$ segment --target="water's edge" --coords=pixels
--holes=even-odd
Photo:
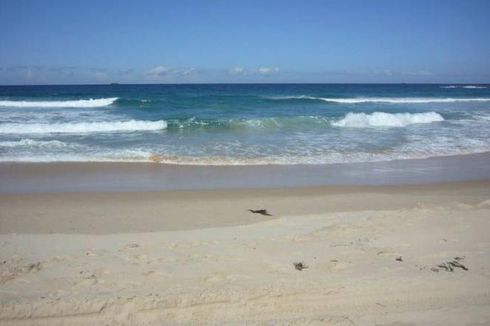
[[[5,194],[28,193],[84,192],[114,192],[186,190],[238,189],[349,185],[400,185],[427,184],[447,182],[485,180],[490,179],[490,153],[475,154],[421,159],[380,162],[318,165],[252,166],[198,166],[170,165],[150,163],[0,163],[0,193]]]

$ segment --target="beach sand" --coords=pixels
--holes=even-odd
[[[295,325],[490,325],[490,180],[422,185],[388,186],[344,186],[268,189],[143,192],[110,192],[6,194],[0,196],[0,325],[126,325],[250,324],[263,325],[284,324]],[[252,215],[248,209],[266,208],[273,216]],[[293,263],[303,263],[305,269],[297,270]]]

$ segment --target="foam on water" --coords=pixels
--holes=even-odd
[[[55,152],[48,155],[40,153],[32,153],[28,155],[17,154],[11,157],[5,156],[0,157],[0,162],[151,162],[150,158],[151,154],[150,152],[144,152],[136,150],[116,150],[118,151],[98,152],[75,152],[71,153]]]
[[[109,106],[119,99],[116,97],[112,98],[108,98],[77,100],[51,101],[26,101],[0,100],[0,107],[25,108],[70,108],[68,107],[77,108],[89,108]]]
[[[440,147],[441,144],[432,144],[432,146],[406,146],[394,152],[371,153],[367,152],[355,153],[344,153],[334,152],[323,155],[300,156],[286,155],[276,155],[267,157],[223,156],[195,156],[158,154],[147,151],[128,150],[88,153],[54,153],[50,155],[36,154],[9,156],[0,156],[0,162],[142,162],[175,165],[214,166],[243,166],[276,165],[298,165],[309,164],[314,165],[348,163],[376,162],[411,159],[423,159],[433,157],[439,157],[490,152],[490,146],[480,143],[473,146],[466,144],[464,148],[458,148]]]
[[[490,98],[435,98],[397,97],[389,98],[391,97],[370,97],[348,98],[334,98],[320,97],[300,95],[301,96],[292,96],[272,97],[268,97],[268,99],[279,100],[311,100],[320,101],[343,104],[379,103],[400,104],[415,104],[438,103],[472,102],[490,102]]]
[[[227,122],[231,126],[239,128],[264,129],[283,129],[287,128],[292,129],[297,129],[313,127],[330,127],[330,121],[327,117],[319,116],[298,116],[294,117],[269,117],[253,119],[241,120],[231,120]]]
[[[12,123],[0,124],[0,134],[37,134],[60,133],[87,133],[110,132],[121,132],[144,131],[154,131],[166,129],[167,125],[165,120],[155,121],[142,121],[130,120],[129,121],[99,122],[62,123],[42,124],[33,123],[29,124]]]
[[[207,120],[194,117],[186,119],[171,119],[167,121],[168,125],[168,129],[225,129],[229,130],[238,129],[260,129],[264,130],[269,129],[298,128],[316,126],[321,126],[330,127],[330,122],[327,117],[319,116],[296,116],[294,117],[268,117],[249,119],[223,119]]]
[[[69,145],[64,142],[59,141],[55,140],[46,141],[24,138],[23,139],[16,141],[4,141],[0,142],[0,148],[3,147],[10,148],[21,147],[25,147],[52,148],[60,148],[69,147]]]
[[[484,89],[488,87],[483,86],[467,85],[468,86],[464,86],[461,88],[472,89]]]
[[[414,124],[420,124],[444,121],[444,118],[439,114],[435,112],[417,113],[396,113],[394,114],[382,112],[375,112],[370,114],[362,113],[353,113],[349,113],[342,119],[332,123],[333,126],[340,127],[362,128],[371,127],[403,127]]]
[[[458,88],[471,89],[484,89],[488,88],[486,86],[478,85],[450,85],[446,86],[442,86],[439,88],[452,89]]]

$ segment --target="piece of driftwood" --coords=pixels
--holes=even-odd
[[[269,214],[267,210],[265,209],[259,209],[255,210],[253,209],[249,209],[249,211],[255,214],[259,214],[267,216],[272,216],[272,214]]]

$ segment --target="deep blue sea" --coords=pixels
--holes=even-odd
[[[490,85],[322,84],[210,84],[206,85],[90,85],[54,86],[0,86],[0,161],[19,162],[83,161],[120,161],[143,162],[150,161],[173,164],[230,165],[279,164],[321,164],[349,162],[383,161],[485,152],[490,151]]]

